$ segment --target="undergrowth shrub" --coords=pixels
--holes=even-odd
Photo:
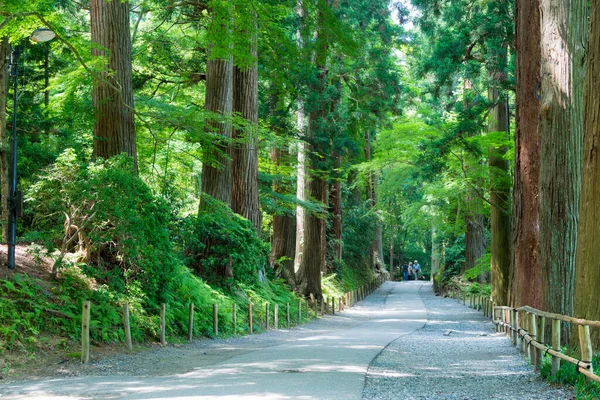
[[[86,273],[118,293],[126,293],[131,282],[139,282],[145,295],[156,301],[170,282],[177,261],[172,248],[168,229],[169,221],[169,208],[161,199],[153,195],[147,185],[134,174],[131,159],[123,155],[93,162],[79,158],[72,149],[67,149],[58,158],[55,163],[44,170],[37,181],[29,188],[26,199],[32,206],[36,230],[28,234],[28,240],[41,240],[51,250],[57,247],[61,250],[54,253],[56,271],[64,265],[66,255],[75,252]]]
[[[202,195],[201,202],[202,206],[197,216],[190,216],[179,222],[179,232],[177,236],[180,241],[179,245],[185,253],[185,263],[196,273],[208,282],[228,286],[238,283],[244,283],[249,284],[257,282],[260,273],[267,265],[270,248],[269,244],[262,241],[252,223],[248,220],[232,212],[229,207],[207,195]]]
[[[575,365],[567,362],[561,362],[560,368],[555,376],[551,376],[551,361],[552,357],[550,355],[544,354],[540,371],[540,375],[549,382],[573,386],[575,390],[576,398],[582,400],[592,400],[600,398],[600,384],[594,381],[588,382],[586,377],[578,372]],[[596,366],[600,361],[600,353],[596,353],[592,359],[592,365]],[[561,352],[566,353],[566,348],[562,348]]]

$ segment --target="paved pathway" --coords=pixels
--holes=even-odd
[[[418,292],[422,284],[400,285],[387,281],[368,298],[342,313],[339,317],[354,320],[354,324],[338,324],[331,316],[304,326],[310,332],[299,339],[284,342],[276,346],[239,355],[212,366],[195,369],[183,374],[160,377],[148,377],[144,378],[115,376],[99,377],[85,377],[25,382],[0,387],[0,398],[78,398],[179,399],[291,399],[361,399],[367,369],[374,357],[392,340],[421,328],[426,321],[426,311]]]
[[[396,374],[394,364],[401,368],[410,368],[414,347],[424,350],[415,354],[417,360],[427,360],[425,335],[440,322],[474,312],[448,299],[439,299],[440,302],[461,308],[440,319],[435,314],[444,309],[426,308],[431,290],[430,284],[419,282],[386,282],[366,299],[340,314],[315,321],[289,331],[273,332],[234,340],[260,343],[263,337],[270,337],[271,345],[257,345],[255,350],[248,348],[225,360],[218,360],[208,366],[206,362],[194,364],[190,359],[192,352],[181,351],[167,354],[176,354],[188,368],[178,368],[164,376],[84,376],[73,378],[37,380],[0,385],[0,398],[15,399],[187,399],[320,399],[396,399],[421,398],[420,379],[433,388],[437,380],[446,378],[436,370],[431,380],[427,376],[427,368]],[[437,391],[437,398],[482,398],[487,397],[460,397],[459,392]],[[452,352],[450,357],[456,357],[459,367],[453,370],[454,375],[468,363],[460,363],[461,353]],[[408,376],[416,385],[411,393],[403,390]],[[530,379],[534,376],[523,366],[518,379]],[[513,358],[525,364],[515,350],[505,350]],[[480,316],[471,315],[483,324],[491,325]],[[177,362],[177,358],[168,355],[166,362]],[[411,344],[408,348],[395,348],[400,343]]]

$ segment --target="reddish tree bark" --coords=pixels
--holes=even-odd
[[[540,156],[540,112],[539,91],[541,64],[541,34],[539,4],[539,0],[516,0],[516,113],[515,156],[512,221],[512,239],[514,254],[511,265],[511,305],[516,306],[528,305],[538,308],[543,308],[541,271],[539,257],[539,216],[538,207]]]
[[[251,221],[259,233],[261,229],[262,216],[259,204],[258,181],[258,69],[256,61],[251,66],[242,68],[235,66],[233,72],[233,111],[245,120],[246,126],[242,129],[233,130],[234,145],[232,150],[233,166],[232,207],[233,211],[243,216]],[[256,56],[255,47],[251,52]]]
[[[94,157],[108,158],[123,153],[133,157],[135,170],[137,173],[137,164],[136,141],[134,117],[134,102],[132,82],[132,47],[130,35],[130,22],[129,18],[130,6],[129,1],[90,0],[91,39],[96,45],[92,51],[92,55],[107,57],[108,61],[109,72],[102,73],[94,79],[93,92],[92,96],[96,119],[94,129]]]
[[[224,119],[216,118],[208,123],[210,133],[214,135],[215,142],[212,148],[205,149],[202,170],[202,191],[230,206],[232,202],[232,178],[231,147],[232,127],[227,118],[231,116],[233,105],[233,96],[232,92],[233,80],[233,66],[231,60],[216,59],[207,61],[205,105],[205,110],[218,115],[222,115]]]

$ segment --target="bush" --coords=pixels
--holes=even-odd
[[[143,293],[158,301],[163,289],[168,286],[177,262],[172,249],[168,230],[169,210],[165,203],[153,195],[147,185],[134,174],[131,159],[123,155],[104,160],[100,159],[94,162],[79,159],[73,149],[67,149],[52,165],[44,170],[36,183],[29,188],[26,199],[33,207],[37,231],[29,233],[29,239],[44,238],[44,243],[50,248],[58,246],[60,251],[54,254],[56,262],[52,272],[57,273],[71,254],[75,254],[77,261],[84,263],[84,271],[118,293],[126,293],[131,282],[140,282]]]
[[[185,254],[185,263],[197,274],[208,282],[229,286],[238,283],[254,284],[259,280],[259,272],[264,270],[267,265],[270,248],[269,244],[262,241],[258,235],[254,226],[250,221],[232,212],[229,207],[207,195],[202,195],[201,201],[202,205],[198,216],[190,216],[179,222],[177,237],[179,244]]]

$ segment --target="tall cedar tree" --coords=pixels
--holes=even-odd
[[[600,85],[600,0],[591,0],[591,21],[588,42],[588,61],[584,100],[584,160],[582,176],[581,202],[577,252],[575,303],[575,316],[592,320],[600,320],[600,303],[594,299],[600,284],[600,157],[598,156],[600,139],[600,97],[597,89]],[[596,329],[591,331],[593,335],[594,349],[600,347],[600,332]]]
[[[94,157],[101,157],[106,158],[123,153],[133,157],[135,170],[137,173],[137,162],[136,141],[134,117],[134,102],[132,80],[132,47],[130,33],[130,1],[90,0],[91,39],[96,45],[91,52],[95,56],[107,57],[109,70],[101,73],[94,78],[93,97],[93,103],[95,111],[94,142]]]
[[[542,272],[542,283],[545,311],[572,316],[574,309],[575,261],[579,215],[583,137],[583,99],[585,48],[588,30],[587,17],[587,0],[574,0],[567,2],[560,0],[541,0],[541,75],[540,96],[541,106],[540,125],[541,135],[540,158],[543,162],[540,169],[540,195],[539,199],[540,237],[539,259]],[[568,343],[570,330],[564,325],[562,338]]]
[[[232,207],[233,211],[243,216],[251,221],[259,233],[261,228],[262,215],[259,204],[258,181],[258,72],[256,44],[257,27],[255,22],[249,24],[249,29],[244,33],[250,37],[247,50],[253,58],[249,66],[237,65],[233,66],[233,111],[238,114],[244,121],[244,127],[234,129],[233,134],[235,141],[232,151],[233,166]],[[252,15],[252,10],[242,10]]]
[[[233,109],[233,64],[231,55],[226,52],[218,58],[213,53],[216,45],[209,42],[208,56],[206,71],[205,110],[213,114],[213,118],[208,121],[207,126],[208,133],[213,135],[214,141],[208,148],[203,150],[202,179],[202,192],[207,194],[231,207],[232,203],[232,182],[233,176],[232,172],[231,151],[232,125],[230,120]],[[212,18],[211,24],[216,25],[221,28],[221,32],[230,32],[229,23],[227,12],[229,5],[227,1],[213,3],[215,7],[211,10]],[[220,47],[227,47],[227,43],[219,43]]]
[[[542,279],[539,255],[539,215],[538,208],[540,157],[540,111],[539,88],[541,65],[541,34],[539,4],[539,0],[517,0],[515,9],[516,29],[516,112],[515,155],[512,220],[512,245],[514,252],[511,265],[511,305],[516,306],[528,305],[538,308],[543,308],[542,291]]]

